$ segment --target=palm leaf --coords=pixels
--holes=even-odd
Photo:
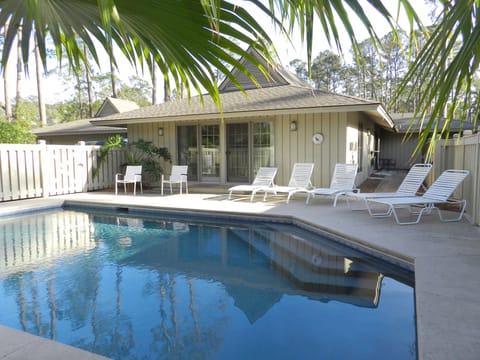
[[[83,43],[98,64],[101,60],[98,47],[102,47],[111,57],[113,44],[118,47],[131,63],[143,70],[144,65],[155,60],[165,77],[172,77],[176,84],[185,86],[189,95],[193,89],[199,92],[208,91],[215,99],[219,100],[214,68],[220,68],[228,75],[227,69],[235,66],[254,81],[249,69],[237,61],[241,57],[248,57],[247,48],[253,46],[265,54],[268,60],[272,60],[269,53],[271,40],[254,17],[241,8],[223,0],[134,0],[36,0],[0,0],[0,26],[4,27],[9,19],[11,26],[5,31],[5,40],[1,63],[4,69],[15,42],[18,25],[22,24],[23,39],[21,44],[23,60],[27,65],[30,54],[30,40],[35,36],[40,50],[40,54],[45,66],[47,41],[54,45],[59,62],[65,55],[70,65],[78,69],[85,60],[82,47]],[[258,2],[258,9],[270,15],[268,8]],[[249,60],[261,68],[261,64],[251,56]]]
[[[472,81],[475,77],[479,67],[480,43],[480,28],[477,23],[477,16],[480,4],[474,0],[452,2],[451,7],[445,9],[439,22],[431,32],[431,36],[414,61],[401,85],[398,97],[408,92],[410,88],[425,88],[420,100],[420,105],[416,110],[413,116],[422,119],[424,127],[421,131],[419,143],[415,151],[419,151],[428,144],[428,155],[433,155],[435,148],[436,140],[440,137],[449,138],[453,118],[459,118],[462,124],[466,121],[471,121],[475,127],[477,120],[477,115],[480,111],[478,102],[474,103],[473,108],[469,107],[469,99],[473,97]],[[444,118],[444,124],[440,128],[440,121]]]

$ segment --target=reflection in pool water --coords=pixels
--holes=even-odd
[[[271,359],[416,359],[416,340],[412,275],[371,260],[359,253],[298,228],[280,224],[245,223],[215,224],[167,218],[161,215],[139,218],[121,214],[107,214],[66,210],[0,220],[0,297],[2,301],[0,324],[19,329],[117,359]]]

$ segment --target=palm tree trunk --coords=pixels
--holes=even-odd
[[[90,66],[88,60],[88,50],[86,45],[84,43],[85,64],[85,70],[87,86],[88,104],[89,117],[92,118],[94,117],[93,106],[93,97],[92,82],[91,77]]]
[[[114,64],[112,59],[113,53],[112,54],[110,57],[111,80],[112,90],[112,97],[117,98],[116,80]]]
[[[157,67],[155,63],[153,61],[152,63],[152,74],[151,72],[152,78],[152,105],[158,104],[157,103]]]
[[[8,62],[5,66],[3,73],[4,79],[4,91],[5,115],[7,123],[12,121],[12,110],[11,103],[10,88],[9,73],[11,73],[7,70],[9,69]],[[4,34],[6,34],[9,26],[9,21],[8,19],[5,23],[4,30]]]
[[[164,102],[168,102],[170,100],[170,96],[168,84],[166,80],[164,78]]]
[[[15,117],[17,117],[19,106],[21,101],[22,79],[23,70],[22,49],[22,24],[19,24],[17,34],[17,79],[16,86],[15,109]]]
[[[46,106],[43,97],[43,77],[42,72],[43,68],[40,54],[37,42],[35,39],[35,61],[36,67],[37,89],[38,102],[40,121],[40,126],[43,127],[47,125]]]

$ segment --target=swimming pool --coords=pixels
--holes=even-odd
[[[413,275],[300,228],[280,223],[240,222],[223,220],[219,223],[183,217],[176,218],[161,214],[138,217],[119,212],[61,210],[44,212],[8,219],[0,219],[0,297],[1,301],[0,324],[15,328],[117,359],[379,359],[416,359],[416,350]]]

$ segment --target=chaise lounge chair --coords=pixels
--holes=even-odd
[[[432,165],[419,163],[412,166],[396,191],[392,192],[372,192],[368,193],[354,192],[347,193],[347,202],[351,198],[365,202],[365,208],[352,209],[355,210],[365,210],[367,198],[377,198],[396,197],[415,196],[426,178],[432,167]]]
[[[420,220],[423,214],[429,213],[435,208],[438,212],[439,217],[442,222],[455,221],[459,221],[462,217],[465,211],[466,203],[465,199],[460,200],[450,199],[451,196],[458,186],[459,186],[469,173],[469,170],[445,170],[432,184],[422,196],[411,196],[383,198],[366,198],[366,204],[370,215],[374,217],[387,217],[393,215],[397,223],[401,225],[412,224],[417,224]],[[440,204],[451,204],[460,206],[460,212],[458,217],[447,219],[443,218],[440,209],[436,206]],[[416,219],[412,221],[400,221],[397,213],[397,209],[406,207],[409,208],[410,213],[417,215]],[[387,211],[379,212],[375,212],[373,208],[377,204],[384,208],[387,207]],[[413,207],[420,207],[419,211],[415,212],[410,209]]]
[[[182,190],[183,184],[185,184],[186,194],[188,194],[188,184],[187,179],[188,169],[188,165],[173,165],[171,170],[171,174],[167,180],[162,173],[161,182],[161,194],[163,197],[164,191],[164,184],[169,184],[170,188],[170,192],[172,195],[172,184],[179,184],[179,193],[182,194]]]
[[[310,200],[310,197],[315,197],[316,195],[329,196],[333,196],[334,198],[333,207],[336,207],[337,200],[340,195],[344,195],[348,192],[352,192],[355,188],[355,180],[358,168],[358,164],[344,164],[338,163],[335,167],[330,186],[329,188],[316,188],[309,191],[307,196],[306,203],[308,204]]]
[[[295,163],[293,169],[290,180],[287,186],[276,186],[259,188],[254,192],[265,192],[264,201],[266,201],[268,194],[272,193],[276,195],[279,193],[286,193],[287,195],[286,203],[289,203],[290,198],[294,194],[298,192],[308,192],[312,185],[311,182],[311,177],[313,172],[314,164],[312,163]]]
[[[240,185],[234,186],[228,189],[229,193],[228,199],[231,200],[233,192],[251,192],[251,196],[250,200],[252,202],[257,190],[261,188],[266,188],[270,187],[274,185],[274,179],[276,175],[277,171],[277,167],[260,167],[258,170],[254,180],[253,180],[252,184],[248,185]]]
[[[133,190],[134,188],[133,194],[136,195],[136,184],[139,183],[140,185],[141,192],[143,195],[142,178],[142,165],[136,166],[126,166],[125,174],[119,173],[115,174],[115,194],[118,195],[118,184],[124,184],[124,193],[126,190],[127,184],[134,184]]]

